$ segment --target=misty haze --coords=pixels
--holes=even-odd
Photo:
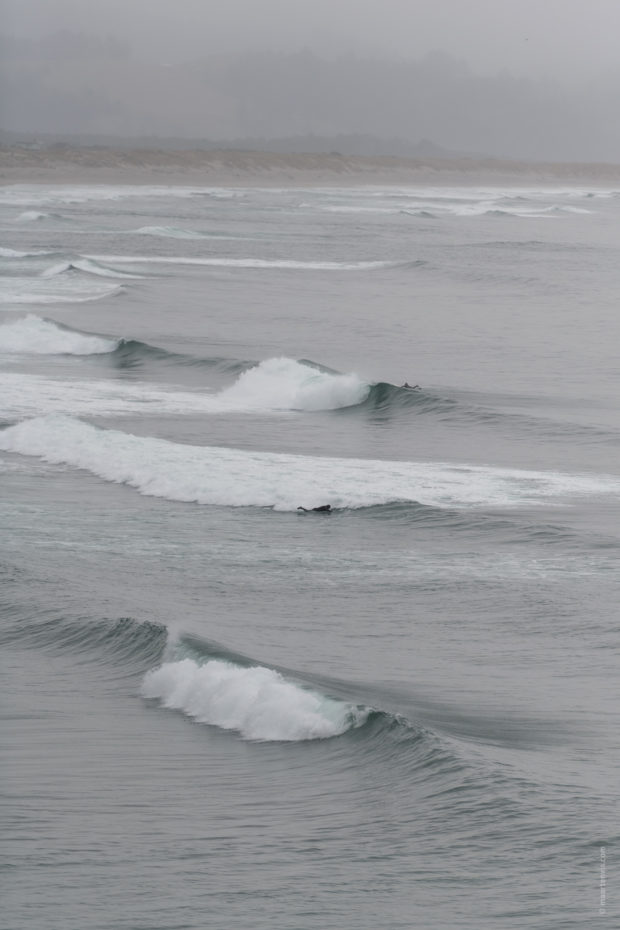
[[[8,3],[0,28],[0,128],[8,141],[20,135],[87,136],[191,140],[198,144],[296,151],[340,151],[361,154],[466,154],[525,159],[611,162],[620,160],[620,123],[613,117],[620,88],[620,73],[606,51],[614,7],[603,6],[611,20],[602,30],[601,4],[588,5],[588,17],[570,2],[542,4],[443,4],[444,20],[423,4],[388,3],[374,15],[353,15],[351,5],[318,6],[312,19],[309,6],[292,4],[286,18],[276,5],[233,4],[226,18],[222,9],[184,1],[174,20],[168,7],[153,4],[107,5],[105,9],[60,1],[23,7]],[[598,35],[600,62],[586,43]],[[503,47],[511,67],[498,62]],[[294,10],[299,14],[300,28],[293,30]]]

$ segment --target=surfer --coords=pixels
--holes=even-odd
[[[412,390],[420,390],[420,386],[416,384],[415,386],[411,386],[406,381],[402,386],[402,388]]]
[[[330,503],[325,505],[323,505],[311,508],[307,508],[300,506],[296,509],[306,512],[315,512],[330,513],[332,510]]]

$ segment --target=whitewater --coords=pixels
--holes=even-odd
[[[599,185],[416,186],[291,188],[25,184],[0,187],[0,547],[3,771],[6,803],[3,918],[10,930],[300,928],[509,930],[617,925],[618,635],[620,476],[618,265],[619,192]],[[600,898],[602,861],[607,866],[605,907]]]

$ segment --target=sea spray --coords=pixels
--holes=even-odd
[[[267,360],[241,374],[233,386],[221,392],[219,396],[222,401],[234,407],[249,409],[257,408],[303,410],[310,411],[328,410],[357,405],[365,400],[371,386],[354,374],[339,375],[328,373],[284,357]]]
[[[200,723],[211,724],[229,730],[237,730],[245,739],[271,741],[299,741],[334,737],[365,723],[370,710],[326,697],[288,681],[276,671],[262,666],[241,667],[227,661],[211,660],[201,666],[190,658],[174,662],[167,662],[146,674],[142,687],[143,697],[159,699],[166,708],[180,710]]]

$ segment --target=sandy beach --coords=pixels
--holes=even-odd
[[[577,163],[537,163],[490,159],[457,159],[343,156],[338,154],[283,154],[262,152],[140,149],[125,150],[102,147],[80,147],[58,146],[42,149],[3,145],[0,149],[0,184],[42,183],[113,184],[171,184],[175,185],[292,187],[317,186],[484,184],[492,185],[571,184],[585,183],[602,186],[620,184],[620,165]]]

